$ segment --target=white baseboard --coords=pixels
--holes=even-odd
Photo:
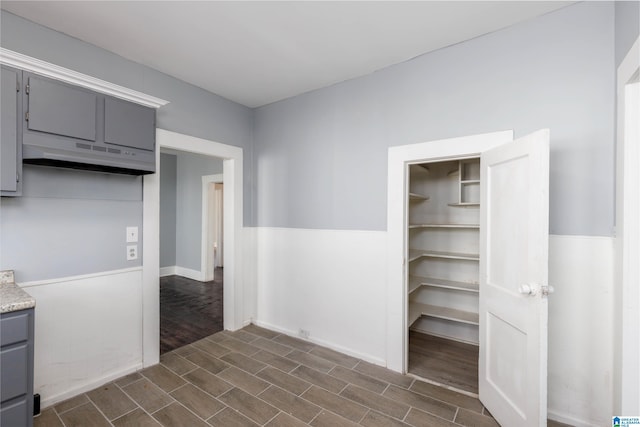
[[[179,276],[185,277],[193,280],[200,281],[205,281],[205,276],[204,272],[199,271],[190,269],[184,267],[176,266],[175,270],[176,272],[175,274]]]
[[[142,364],[137,364],[99,378],[96,378],[91,381],[74,388],[66,390],[65,392],[52,396],[47,397],[41,401],[41,405],[42,409],[49,407],[65,400],[79,395],[86,392],[94,389],[114,380],[142,369]]]
[[[163,277],[172,275],[176,275],[198,281],[205,281],[205,274],[200,271],[178,266],[171,266],[167,267],[160,267],[160,277]]]
[[[386,367],[386,364],[384,360],[379,358],[373,357],[367,354],[360,353],[344,347],[335,344],[330,342],[310,337],[305,339],[301,337],[294,331],[282,328],[260,321],[253,321],[256,325],[272,331],[281,333],[288,336],[313,343],[336,351],[365,361],[379,366]]]
[[[569,416],[553,410],[549,409],[548,412],[548,419],[572,426],[577,427],[598,427],[598,424],[590,423],[584,420],[580,420],[574,417]]]
[[[170,266],[166,267],[161,267],[160,270],[159,277],[163,277],[167,276],[176,275],[176,266]]]

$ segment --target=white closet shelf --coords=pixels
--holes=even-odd
[[[410,224],[409,227],[410,229],[421,228],[443,228],[466,229],[479,229],[479,224],[454,224],[448,223],[450,224]]]
[[[464,185],[467,185],[480,184],[480,180],[476,179],[472,179],[474,180],[461,180],[460,183]]]
[[[408,325],[413,324],[416,320],[422,316],[425,316],[474,325],[479,325],[479,314],[451,308],[419,303],[409,302],[409,308]]]
[[[477,283],[461,282],[429,277],[411,276],[409,278],[409,293],[411,293],[422,286],[433,287],[477,293],[480,291]]]
[[[475,261],[479,261],[479,254],[469,254],[450,252],[433,251],[429,250],[424,250],[410,249],[409,254],[408,261],[411,262],[423,257],[442,258]]]
[[[416,193],[409,193],[409,200],[412,201],[424,201],[429,200],[429,197]]]
[[[424,279],[423,278],[415,276],[409,276],[408,285],[408,294],[412,293],[423,285],[423,281],[420,279]]]
[[[480,204],[477,202],[463,202],[461,203],[449,203],[448,206],[455,207],[468,207],[475,208],[479,207]]]

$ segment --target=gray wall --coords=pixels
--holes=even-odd
[[[201,240],[203,236],[202,229],[202,176],[219,174],[223,174],[223,163],[221,159],[205,156],[199,156],[187,153],[179,153],[177,157],[176,241],[176,266],[201,271]]]
[[[125,226],[142,223],[141,196],[135,201],[114,200],[104,195],[136,193],[141,194],[141,177],[129,183],[113,185],[115,179],[103,174],[86,174],[85,179],[97,183],[91,191],[75,188],[76,183],[70,183],[54,169],[47,169],[35,175],[33,169],[26,168],[23,178],[25,187],[38,187],[40,183],[45,183],[54,190],[44,197],[25,190],[25,197],[13,199],[2,198],[1,216],[0,269],[15,269],[17,281],[30,281],[125,268],[133,265],[125,259],[124,240]],[[170,104],[160,109],[157,116],[157,127],[244,148],[245,163],[244,188],[245,197],[244,219],[245,225],[252,225],[252,201],[253,181],[251,173],[252,145],[252,110],[142,65],[130,61],[89,44],[2,11],[0,17],[0,43],[2,47],[168,100]],[[64,195],[57,195],[58,188],[64,188]]]
[[[387,147],[513,128],[517,137],[547,126],[551,130],[550,233],[577,235],[611,235],[613,223],[614,111],[614,4],[583,2],[498,32],[431,53],[369,75],[256,109],[254,123],[257,226],[327,229],[386,230],[387,164]]]
[[[160,233],[159,241],[160,245],[160,267],[168,267],[176,265],[176,215],[177,185],[177,159],[175,155],[161,153],[160,158],[160,215],[159,219]]]
[[[28,281],[105,271],[141,265],[142,249],[140,243],[138,261],[126,261],[126,226],[139,226],[139,240],[142,240],[142,178],[138,177],[24,165],[23,197],[14,198],[2,198],[0,202],[1,258],[0,269],[15,269],[17,281]]]
[[[640,1],[615,1],[615,60],[616,66],[619,66],[633,44],[640,34]]]

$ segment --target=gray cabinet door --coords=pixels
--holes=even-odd
[[[28,75],[29,92],[28,97],[28,130],[36,131],[84,140],[91,141],[96,141],[97,94],[90,91],[33,75]]]
[[[155,146],[155,109],[110,97],[105,97],[104,111],[105,119],[104,125],[105,131],[104,143],[113,144],[126,147],[131,147],[146,150],[153,151]]]
[[[0,426],[31,426],[33,422],[33,416],[29,412],[30,408],[26,399],[21,399],[0,408]]]
[[[19,396],[26,395],[28,391],[28,382],[29,378],[28,367],[28,343],[25,342],[20,345],[0,352],[0,370],[2,377],[0,388],[1,399],[4,401],[12,399]]]
[[[19,195],[21,187],[20,182],[22,167],[21,151],[19,141],[19,117],[20,99],[18,92],[21,85],[21,71],[16,70],[6,67],[2,67],[0,71],[1,83],[0,92],[1,96],[0,117],[1,128],[0,133],[0,188],[2,196],[9,195]]]

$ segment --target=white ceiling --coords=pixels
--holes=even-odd
[[[573,2],[547,1],[316,1],[285,2],[257,1],[3,1],[0,7],[10,12],[103,48],[134,61],[151,67],[249,107],[256,107],[370,73],[428,52],[497,30],[565,6]]]

